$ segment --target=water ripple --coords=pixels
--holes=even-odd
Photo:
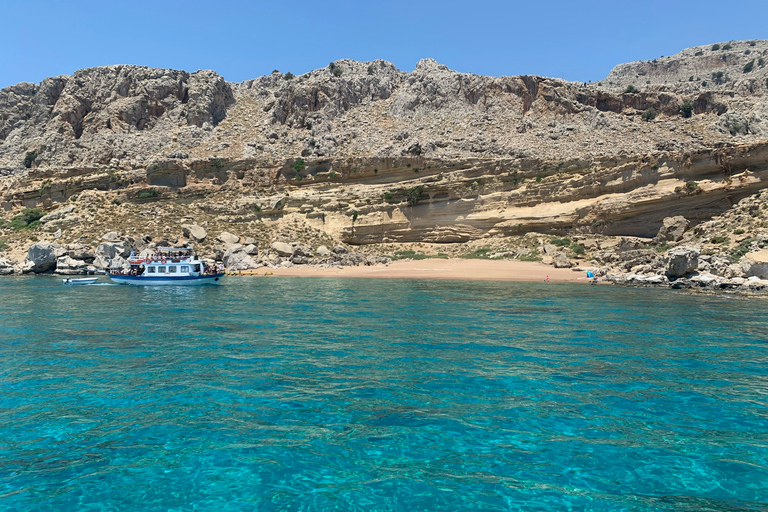
[[[410,510],[632,510],[762,510],[768,508],[768,331],[764,302],[602,287],[546,286],[530,283],[372,281],[335,279],[233,280],[218,288],[62,287],[58,278],[12,278],[0,282],[0,510],[275,510]]]

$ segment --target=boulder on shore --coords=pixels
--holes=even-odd
[[[65,275],[74,275],[86,273],[85,266],[86,268],[86,262],[82,260],[72,258],[68,255],[65,255],[58,258],[56,264],[55,273]]]
[[[271,249],[280,256],[287,257],[291,257],[294,253],[294,249],[292,245],[284,242],[275,242],[271,244]]]
[[[760,250],[747,253],[740,263],[742,272],[748,277],[757,277],[761,279],[768,279],[768,249],[760,249]]]
[[[122,241],[118,242],[103,242],[96,248],[95,253],[94,266],[101,268],[110,268],[112,265],[112,260],[118,257],[125,258],[130,255],[131,248],[127,242]]]
[[[668,259],[666,269],[666,275],[669,277],[679,277],[696,270],[699,264],[700,248],[693,246],[681,246],[668,250]]]
[[[22,273],[44,273],[53,271],[56,267],[58,258],[65,255],[67,251],[57,243],[43,242],[39,242],[34,244],[28,249],[28,253],[22,266]]]
[[[0,275],[7,275],[15,273],[16,270],[14,264],[9,260],[5,258],[0,258]]]
[[[223,256],[223,261],[226,268],[231,271],[247,270],[248,269],[258,268],[259,264],[253,260],[244,247],[239,244],[234,244],[226,250]]]
[[[554,264],[553,262],[555,268],[569,268],[573,266],[572,262],[570,260],[566,254],[562,252],[557,252],[554,257]]]

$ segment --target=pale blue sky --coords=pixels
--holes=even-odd
[[[457,71],[497,76],[502,75],[536,74],[581,81],[599,81],[617,64],[674,54],[686,47],[740,39],[768,39],[768,0],[635,1],[501,1],[497,0],[389,1],[228,1],[98,0],[71,1],[0,0],[4,29],[0,34],[0,88],[23,81],[38,82],[48,76],[70,74],[80,68],[112,64],[132,64],[189,70],[213,69],[230,81],[241,81],[270,73],[274,69],[301,74],[341,58],[392,61],[400,70],[411,71],[420,58],[431,57]]]

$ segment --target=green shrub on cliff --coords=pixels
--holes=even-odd
[[[138,196],[139,199],[145,199],[150,198],[157,197],[159,194],[156,188],[150,188],[139,193]]]
[[[655,119],[658,114],[658,112],[652,107],[644,111],[642,115],[642,119],[645,121],[650,121],[654,119]]]
[[[626,94],[638,93],[639,91],[634,85],[628,85],[624,92]]]
[[[39,208],[28,208],[12,218],[8,226],[17,231],[23,229],[32,229],[39,225],[39,219],[43,217],[44,213]]]
[[[584,246],[579,243],[575,242],[569,246],[572,254],[576,256],[580,256],[585,254],[586,250]]]
[[[405,193],[407,203],[411,206],[415,206],[420,200],[421,196],[423,192],[423,188],[420,184],[419,186],[413,187],[406,190]]]
[[[681,115],[685,118],[689,118],[692,116],[693,108],[692,104],[690,102],[686,101],[687,102],[684,102],[680,110],[681,111]]]
[[[32,152],[27,152],[25,156],[24,163],[25,168],[31,168],[32,163],[33,163],[37,156],[37,151],[30,151]]]
[[[751,250],[752,243],[756,241],[756,238],[752,237],[744,240],[736,247],[730,250],[729,254],[734,261],[737,262],[748,252]]]
[[[302,171],[306,168],[306,164],[304,160],[301,158],[297,158],[294,163],[293,165],[293,169],[298,173]]]

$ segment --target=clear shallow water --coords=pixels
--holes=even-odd
[[[0,278],[0,510],[141,510],[260,511],[612,510],[766,510],[768,504],[768,301],[702,297],[660,291],[550,284],[388,280],[239,278],[218,287],[148,288],[120,286],[65,287],[58,278]]]

